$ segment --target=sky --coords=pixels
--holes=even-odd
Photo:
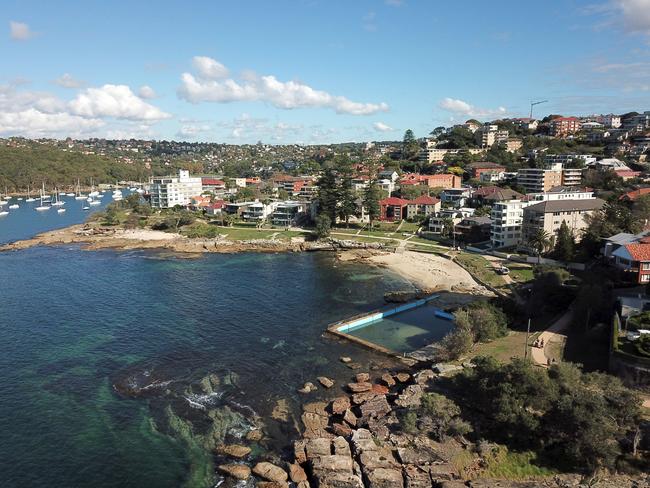
[[[534,116],[555,113],[570,115],[650,110],[650,0],[548,0],[541,2],[514,0],[443,2],[424,0],[348,0],[200,1],[4,0],[0,15],[0,136],[159,139],[234,143],[308,144],[400,139],[410,127],[418,138],[425,136],[437,125],[449,126],[473,118],[481,120],[528,116],[531,100],[548,100],[535,108]]]

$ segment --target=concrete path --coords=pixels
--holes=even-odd
[[[531,348],[531,356],[536,364],[544,367],[548,367],[550,359],[546,353],[546,348],[552,343],[563,343],[566,339],[566,335],[563,333],[570,324],[572,316],[572,310],[569,309],[547,329],[538,336],[537,341],[544,341],[544,348],[534,347]]]

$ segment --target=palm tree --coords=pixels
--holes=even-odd
[[[538,266],[541,261],[541,254],[550,248],[552,242],[550,234],[546,231],[540,228],[536,230],[533,234],[528,237],[527,243],[531,248],[535,250],[538,258]]]

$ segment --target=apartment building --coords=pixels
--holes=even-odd
[[[563,186],[559,186],[550,189],[549,191],[542,193],[530,194],[526,195],[525,200],[536,202],[558,200],[586,200],[594,198],[594,193],[592,189],[588,188],[584,188]]]
[[[511,201],[496,202],[492,208],[491,215],[492,223],[490,237],[493,248],[515,247],[521,242],[522,233],[523,211],[531,203],[520,200],[509,200]]]
[[[554,166],[553,169],[533,168],[524,168],[520,169],[517,175],[517,183],[527,191],[527,193],[539,193],[547,191],[554,187],[562,185],[562,169]]]
[[[424,185],[430,188],[460,188],[462,179],[458,176],[450,173],[445,173],[430,175],[424,175],[416,173],[404,174],[400,182],[401,185]]]
[[[485,161],[483,162],[477,162],[469,164],[466,168],[470,171],[471,177],[477,179],[481,179],[482,174],[487,173],[502,173],[506,171],[506,168],[499,164]]]
[[[523,210],[522,243],[525,247],[527,241],[541,229],[551,236],[556,236],[563,222],[569,227],[577,241],[581,239],[583,231],[587,228],[587,216],[600,209],[605,204],[604,200],[596,198],[591,199],[569,200],[549,200],[526,206]]]
[[[596,122],[603,124],[607,128],[617,129],[621,127],[621,117],[613,114],[606,115],[601,115],[596,118]]]
[[[478,145],[479,145],[483,148],[489,148],[495,144],[499,144],[507,142],[509,137],[509,132],[506,130],[499,130],[497,125],[487,124],[475,131],[475,137]]]
[[[549,134],[554,137],[566,137],[575,133],[579,131],[581,127],[581,121],[576,117],[560,117],[554,119],[550,121],[549,126]]]
[[[436,146],[437,142],[435,139],[428,139],[425,146],[420,152],[419,160],[430,164],[437,161],[442,161],[446,154],[455,155],[466,153],[474,155],[484,153],[484,149],[471,148],[469,149],[451,149],[439,148]]]
[[[543,154],[543,161],[544,165],[549,165],[562,164],[564,168],[568,165],[570,165],[580,159],[587,165],[594,163],[597,159],[594,155],[588,154],[584,154],[569,153],[565,154]]]
[[[501,145],[506,151],[511,153],[519,151],[523,146],[523,142],[521,139],[515,138],[509,138],[504,142],[500,142]]]
[[[185,206],[191,203],[191,197],[200,196],[203,190],[202,181],[202,177],[191,177],[188,170],[179,170],[178,176],[154,177],[150,179],[151,207],[160,209],[171,208],[177,205]]]
[[[437,198],[425,195],[423,195],[413,200],[410,200],[407,205],[407,218],[412,219],[418,217],[434,215],[441,210],[441,200]]]
[[[289,227],[297,224],[301,217],[306,216],[309,204],[307,202],[291,201],[285,201],[283,202],[278,202],[274,210],[271,215],[271,221],[273,225]]]

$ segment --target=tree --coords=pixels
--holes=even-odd
[[[315,221],[315,225],[316,235],[319,239],[324,238],[329,236],[331,228],[331,220],[327,214],[322,213],[322,214],[317,215]]]
[[[474,343],[474,337],[470,328],[458,325],[456,329],[445,336],[440,343],[442,355],[441,359],[451,361],[458,359],[464,354],[470,351]]]
[[[379,218],[381,210],[379,202],[380,201],[381,193],[379,186],[376,179],[372,179],[365,190],[363,202],[369,218],[370,228],[372,228],[375,220]]]
[[[508,331],[507,327],[508,323],[507,317],[503,311],[489,302],[482,300],[473,303],[461,309],[457,310],[454,314],[456,326],[460,328],[466,328],[472,331],[475,341],[480,342],[490,341],[506,335]]]
[[[318,204],[318,213],[327,215],[332,225],[336,222],[338,201],[338,197],[336,173],[332,163],[327,163],[324,167],[323,173],[318,182],[318,194],[317,198]]]
[[[281,188],[278,191],[278,199],[283,200],[288,200],[289,198],[289,193],[285,190]]]
[[[338,215],[341,220],[345,221],[347,228],[349,225],[349,220],[350,216],[355,215],[357,211],[357,197],[352,184],[352,179],[354,175],[354,169],[351,160],[347,156],[338,160],[338,168],[340,180],[337,197],[339,205],[338,206]]]
[[[419,150],[419,145],[416,139],[412,130],[408,129],[405,133],[403,139],[402,149],[402,153],[403,159],[407,160],[411,160],[418,156]]]
[[[551,238],[548,232],[542,229],[538,229],[528,238],[527,243],[535,252],[538,258],[538,265],[541,261],[541,254],[545,252],[551,245]]]
[[[575,239],[572,232],[564,220],[563,220],[558,232],[554,250],[554,257],[562,261],[568,262],[573,259],[575,252]]]

